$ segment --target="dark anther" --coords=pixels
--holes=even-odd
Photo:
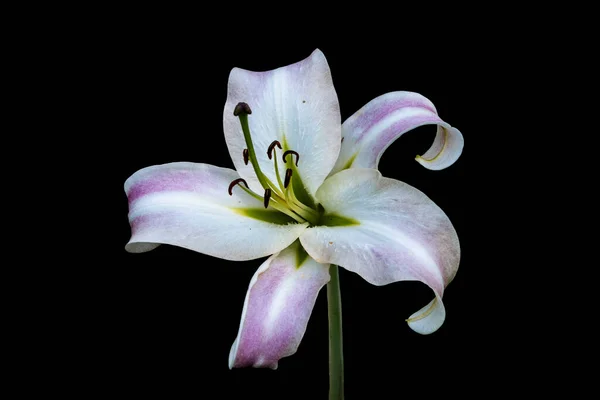
[[[243,156],[245,165],[248,165],[249,160],[249,156],[248,149],[244,149],[243,152]]]
[[[292,169],[288,168],[286,171],[285,179],[284,184],[284,188],[287,188],[291,180],[292,174]]]
[[[228,189],[228,192],[231,197],[232,193],[232,190],[234,186],[240,183],[242,183],[247,187],[245,188],[249,188],[248,185],[244,179],[240,178],[238,178],[231,182]]]
[[[282,147],[279,141],[275,140],[269,145],[267,153],[269,159],[272,159],[272,152],[275,146],[278,146],[281,150],[282,148]]]
[[[234,109],[234,113],[233,111],[234,116],[238,116],[243,113],[247,115],[252,114],[252,112],[248,104],[244,102],[239,102]]]
[[[267,208],[270,200],[271,194],[271,189],[267,189],[265,190],[264,199],[264,207]]]
[[[344,137],[341,138],[341,143],[343,143],[344,139]]]
[[[286,160],[286,156],[289,154],[294,154],[296,157],[296,166],[298,166],[299,156],[299,155],[296,151],[290,150],[286,150],[283,155],[283,160],[285,164]]]

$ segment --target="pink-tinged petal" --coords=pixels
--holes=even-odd
[[[432,124],[437,125],[437,133],[431,148],[421,156],[417,156],[416,160],[426,168],[433,170],[443,169],[453,164],[462,153],[464,142],[461,132],[440,119],[432,102],[420,94],[409,92],[400,91],[385,94],[374,99],[368,103],[343,123],[342,132],[343,142],[339,157],[333,170],[332,174],[348,168],[376,168],[383,153],[394,141],[405,133],[419,126]]]
[[[213,256],[230,260],[248,260],[266,256],[278,252],[294,242],[307,225],[292,223],[283,218],[277,218],[282,215],[275,211],[265,210],[262,202],[249,195],[239,187],[233,187],[232,196],[228,194],[229,183],[240,177],[235,171],[206,164],[179,162],[148,167],[134,173],[125,183],[125,189],[129,202],[129,219],[133,235],[125,247],[127,251],[136,253],[152,250],[160,244],[175,245]],[[259,219],[250,215],[264,217]]]
[[[253,113],[247,117],[257,157],[262,170],[272,182],[277,182],[272,161],[267,157],[268,146],[275,140],[280,141],[284,148],[294,150],[300,154],[298,170],[307,191],[313,195],[332,169],[339,153],[341,136],[341,118],[338,100],[333,84],[329,66],[323,53],[316,49],[308,58],[297,63],[266,72],[253,72],[235,67],[230,73],[228,87],[228,95],[224,110],[223,122],[226,141],[234,164],[241,177],[245,179],[255,190],[263,191],[249,162],[246,166],[243,157],[243,151],[246,147],[239,119],[233,115],[234,108],[240,102],[246,102],[250,107]],[[285,179],[285,170],[279,158],[281,179]],[[277,153],[280,158],[283,152],[277,148]]]
[[[439,207],[420,191],[400,181],[382,177],[378,170],[358,168],[342,171],[328,178],[316,193],[326,211],[324,221],[330,225],[308,228],[299,239],[309,255],[319,262],[335,264],[358,274],[373,285],[383,285],[402,280],[418,280],[428,285],[435,292],[437,300],[430,312],[427,308],[412,316],[409,326],[419,333],[431,333],[442,324],[445,313],[441,300],[445,287],[453,278],[459,266],[460,252],[458,237],[449,219]]]
[[[305,331],[319,291],[329,280],[329,265],[318,263],[306,255],[298,241],[291,246],[266,260],[257,271],[251,280],[245,300],[238,334],[231,348],[229,359],[229,368],[240,367],[262,367],[277,368],[279,359],[292,355],[296,352]]]
[[[416,332],[424,335],[432,333],[439,329],[445,320],[445,308],[441,299],[442,298],[436,296],[430,303],[418,311],[412,314],[407,320],[408,325]]]

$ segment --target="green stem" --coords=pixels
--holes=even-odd
[[[344,380],[343,357],[342,328],[341,299],[338,265],[330,265],[330,280],[327,286],[328,309],[329,325],[329,371],[330,377],[329,400],[343,400],[344,396]]]

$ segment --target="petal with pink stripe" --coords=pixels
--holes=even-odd
[[[289,356],[295,353],[304,334],[319,291],[329,280],[329,265],[318,263],[308,256],[297,241],[291,246],[266,260],[257,271],[251,280],[245,300],[238,334],[231,348],[229,359],[229,367],[267,367],[276,369],[281,358]]]
[[[308,224],[298,224],[290,218],[270,208],[265,210],[262,201],[251,196],[239,187],[233,187],[232,196],[228,194],[229,183],[240,177],[235,171],[206,164],[180,162],[148,167],[134,173],[125,183],[125,189],[129,202],[129,220],[133,234],[126,246],[127,251],[136,253],[152,250],[160,244],[175,245],[213,256],[229,260],[249,260],[274,254],[292,244],[306,228]]]
[[[300,241],[310,256],[320,263],[336,264],[346,269],[357,273],[371,284],[382,285],[405,280],[415,280],[423,282],[433,290],[437,299],[408,319],[409,325],[413,330],[423,334],[431,333],[440,327],[446,317],[441,300],[445,287],[453,278],[459,266],[460,250],[457,234],[446,214],[424,194],[411,186],[399,181],[382,177],[378,170],[357,168],[342,171],[328,178],[316,193],[327,213],[323,219],[327,225],[308,228],[300,237]]]
[[[343,140],[339,157],[331,175],[347,168],[377,168],[380,159],[385,150],[397,139],[405,133],[420,126],[432,124],[437,126],[437,134],[429,150],[422,155],[415,157],[417,161],[426,168],[433,170],[438,170],[446,168],[454,163],[461,155],[464,144],[464,140],[460,131],[442,120],[438,115],[433,103],[423,96],[412,92],[399,91],[385,94],[372,100],[345,121],[342,126],[342,136]]]

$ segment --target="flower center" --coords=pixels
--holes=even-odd
[[[298,175],[297,168],[300,156],[295,150],[286,150],[281,157],[286,167],[285,177],[283,183],[280,175],[276,152],[276,147],[282,148],[281,143],[275,139],[267,149],[268,158],[273,160],[274,173],[278,182],[274,184],[262,171],[257,159],[248,124],[248,117],[252,112],[248,104],[241,102],[234,108],[234,115],[239,117],[247,147],[242,154],[245,164],[251,163],[257,178],[264,190],[264,195],[260,196],[249,188],[245,180],[240,178],[232,181],[228,189],[231,196],[234,185],[238,185],[249,194],[258,199],[262,200],[265,208],[270,207],[287,215],[300,223],[308,222],[312,225],[316,225],[320,219],[320,213],[316,210],[301,202],[296,195],[294,188],[293,179],[294,174]],[[243,183],[246,187],[238,184]]]

